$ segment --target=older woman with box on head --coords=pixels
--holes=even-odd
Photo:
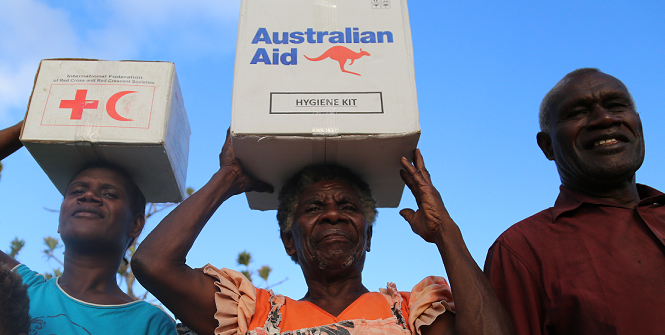
[[[366,253],[370,248],[376,206],[366,183],[346,168],[331,166],[308,167],[292,178],[281,191],[278,217],[281,238],[287,253],[302,269],[308,288],[306,295],[298,301],[253,286],[241,273],[208,265],[203,269],[192,269],[185,264],[186,255],[203,227],[223,201],[236,194],[249,191],[272,192],[272,186],[245,175],[228,137],[220,156],[220,169],[205,186],[186,200],[164,219],[143,242],[132,259],[132,267],[139,281],[187,325],[200,334],[359,334],[364,333],[393,334],[508,334],[512,332],[510,324],[489,283],[467,250],[458,227],[449,216],[437,191],[432,184],[420,153],[416,150],[413,165],[403,158],[401,176],[415,196],[419,206],[417,212],[406,208],[400,212],[419,236],[438,246],[453,288],[453,293],[443,277],[427,277],[410,292],[398,292],[393,283],[379,292],[370,292],[362,283],[362,274]]]

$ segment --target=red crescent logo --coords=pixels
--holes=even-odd
[[[121,121],[133,121],[133,120],[126,118],[123,117],[118,114],[116,110],[116,105],[118,100],[125,95],[132,93],[136,93],[136,91],[121,91],[111,96],[106,105],[106,109],[109,116],[116,120]]]

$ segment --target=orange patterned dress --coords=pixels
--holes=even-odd
[[[427,277],[415,286],[411,292],[399,292],[393,283],[388,283],[387,288],[374,292],[365,293],[337,316],[333,316],[310,302],[294,300],[274,293],[270,290],[258,289],[239,272],[228,269],[218,269],[209,264],[204,267],[204,273],[215,278],[218,291],[215,295],[216,311],[215,317],[219,324],[214,333],[220,335],[393,335],[419,335],[421,326],[429,325],[440,315],[448,311],[454,313],[454,303],[449,285],[442,277]]]

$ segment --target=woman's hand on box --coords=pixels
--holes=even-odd
[[[220,171],[230,178],[229,182],[231,183],[230,188],[233,194],[237,194],[245,192],[266,192],[271,193],[274,191],[272,185],[256,179],[250,176],[243,170],[241,162],[235,157],[235,153],[232,144],[230,133],[230,129],[227,129],[227,133],[226,140],[219,155],[220,163]]]

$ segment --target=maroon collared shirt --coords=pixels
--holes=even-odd
[[[599,201],[562,186],[555,206],[517,223],[503,233],[489,250],[484,270],[509,314],[518,334],[665,334],[665,195],[657,190],[637,184],[641,200],[635,208]]]

